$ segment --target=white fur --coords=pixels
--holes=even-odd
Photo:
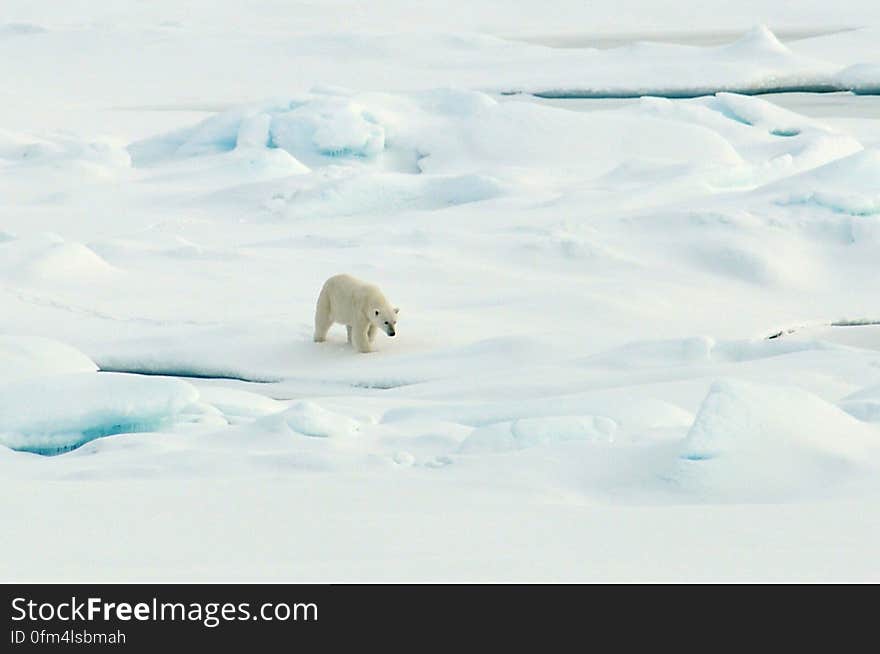
[[[380,330],[391,336],[395,336],[398,309],[391,305],[377,286],[369,284],[347,274],[340,274],[329,278],[323,285],[316,305],[314,342],[325,342],[328,330],[335,323],[346,325],[348,333],[348,341],[361,353],[371,352],[376,332]]]

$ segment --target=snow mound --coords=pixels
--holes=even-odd
[[[861,143],[850,135],[836,130],[820,122],[782,108],[760,98],[730,93],[719,93],[715,95],[676,102],[663,98],[643,98],[632,111],[640,115],[647,115],[702,126],[724,139],[737,154],[743,165],[716,169],[703,174],[702,179],[713,187],[745,188],[758,186],[820,166],[863,150]]]
[[[327,164],[338,158],[368,158],[377,156],[385,148],[385,131],[372,115],[353,98],[343,96],[322,94],[310,94],[287,101],[243,106],[213,116],[192,127],[131,144],[128,149],[137,165],[148,164],[164,158],[186,158],[226,152],[239,148],[278,148],[288,153],[307,166]]]
[[[782,108],[761,99],[737,94],[720,92],[715,95],[715,101],[720,110],[728,117],[745,125],[760,128],[775,136],[790,137],[797,136],[805,127],[816,126],[814,122],[794,112]]]
[[[33,282],[45,281],[67,283],[94,282],[111,277],[120,271],[87,246],[78,242],[65,240],[56,234],[42,233],[31,236],[0,243],[0,271],[19,280]]]
[[[880,384],[869,386],[846,397],[837,404],[846,412],[859,420],[866,422],[880,423]]]
[[[11,335],[0,335],[0,380],[17,380],[64,373],[95,372],[99,368],[84,354],[72,347],[50,339],[33,336]]]
[[[511,422],[499,423],[475,429],[460,446],[461,453],[484,452],[499,452],[523,449],[571,441],[584,441],[602,443],[612,443],[618,426],[614,420],[601,416],[552,416],[540,418],[525,418]]]
[[[811,493],[850,479],[878,461],[880,435],[835,406],[814,395],[793,387],[775,387],[731,381],[713,383],[683,444],[674,478],[683,488],[697,494],[739,499],[771,500]]]
[[[877,182],[880,177],[880,149],[868,149],[827,164],[806,173],[790,178],[768,190],[772,192],[777,203],[781,205],[802,205],[813,206],[839,213],[857,216],[871,216],[880,214],[880,189]]]
[[[306,436],[326,438],[331,437],[350,436],[358,431],[359,427],[357,422],[345,416],[329,411],[310,401],[301,401],[288,408],[281,416],[288,427],[294,431]]]
[[[216,408],[229,418],[255,418],[273,414],[284,410],[286,405],[271,398],[255,393],[216,386],[205,386],[200,389],[200,401]]]
[[[52,245],[25,264],[21,272],[26,276],[39,279],[68,280],[72,277],[82,280],[109,275],[119,271],[84,244],[73,242],[65,242]]]
[[[788,55],[791,51],[783,44],[779,40],[767,26],[759,24],[753,27],[739,39],[731,44],[719,48],[734,53],[740,52],[744,55],[754,55],[762,53]]]
[[[0,443],[12,449],[42,454],[57,454],[74,449],[94,439],[114,434],[153,431],[167,427],[189,406],[198,400],[199,393],[192,385],[179,380],[110,373],[75,373],[26,380],[3,384],[0,388]]]
[[[330,96],[316,99],[299,105],[292,105],[290,111],[277,114],[272,117],[269,132],[271,143],[297,156],[312,156],[316,154],[326,157],[373,157],[385,149],[385,130],[368,111],[357,103],[347,98]]]
[[[165,159],[186,158],[227,152],[235,149],[238,135],[243,122],[248,121],[251,117],[262,113],[262,108],[247,106],[216,114],[191,127],[176,130],[129,144],[128,151],[134,164],[138,166],[147,165]],[[251,133],[250,138],[255,138]]]

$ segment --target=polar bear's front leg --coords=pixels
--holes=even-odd
[[[350,325],[346,325],[347,333],[347,340],[348,344],[352,344],[352,326]]]
[[[353,344],[358,351],[362,353],[367,353],[372,351],[371,344],[368,335],[368,328],[365,326],[353,326],[352,330]]]

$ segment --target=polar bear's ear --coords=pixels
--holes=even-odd
[[[395,307],[394,310],[395,314],[399,314],[400,309],[397,307]]]

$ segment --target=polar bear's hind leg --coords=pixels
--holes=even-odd
[[[317,342],[324,342],[328,332],[332,324],[329,296],[326,289],[322,289],[318,299],[316,307],[314,341]]]

